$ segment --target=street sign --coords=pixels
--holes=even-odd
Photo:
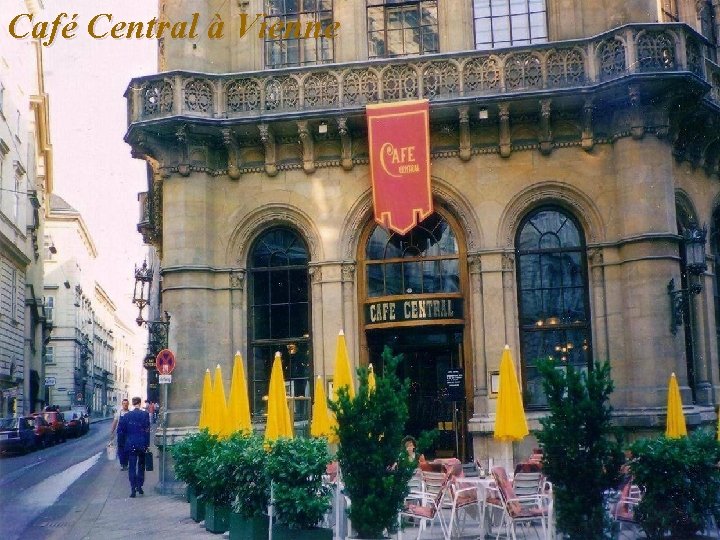
[[[162,374],[160,375],[159,376],[159,384],[170,384],[172,381],[172,375],[168,374]]]
[[[170,375],[174,369],[176,364],[175,355],[171,350],[167,349],[163,349],[157,354],[156,359],[156,369],[160,375]]]
[[[48,387],[55,386],[56,384],[56,378],[54,377],[45,377],[44,384],[44,386]]]

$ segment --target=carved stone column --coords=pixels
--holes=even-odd
[[[581,145],[584,150],[588,151],[592,150],[594,143],[593,118],[594,104],[592,98],[586,98],[583,108],[583,128],[581,140]]]
[[[468,255],[470,295],[470,310],[472,323],[471,328],[472,332],[471,337],[474,365],[474,378],[475,382],[474,401],[474,409],[475,415],[487,414],[487,398],[488,394],[487,381],[487,364],[485,352],[485,334],[483,311],[482,270],[481,255]]]
[[[458,107],[459,119],[459,124],[460,128],[459,133],[459,156],[462,161],[469,161],[471,158],[471,141],[470,134],[469,111],[469,106]]]
[[[276,163],[276,147],[275,138],[270,127],[266,124],[263,123],[258,125],[258,127],[260,134],[260,139],[263,144],[265,151],[265,168],[266,172],[269,176],[273,176],[277,175],[278,171]]]
[[[357,318],[356,285],[355,287],[356,271],[356,263],[342,263],[341,268],[342,300],[343,306],[343,319],[342,323],[346,336],[346,341],[349,353],[352,358],[359,358],[359,349],[357,345],[360,341],[358,334],[359,329]]]
[[[303,169],[306,174],[312,174],[315,170],[314,140],[309,130],[307,121],[303,120],[297,122],[299,141],[302,147],[303,165]]]
[[[337,119],[338,125],[338,129],[341,139],[341,165],[344,170],[348,171],[353,168],[352,153],[352,139],[347,126],[347,117],[340,117]]]
[[[510,126],[509,121],[509,103],[501,103],[499,106],[499,140],[500,156],[506,158],[510,156],[511,152]]]
[[[242,351],[244,359],[248,357],[247,342],[247,314],[246,297],[244,293],[245,289],[246,269],[237,269],[230,272],[229,276],[230,298],[230,332],[231,354],[237,351]]]
[[[539,141],[540,145],[540,152],[544,155],[550,155],[553,148],[552,133],[550,119],[551,121],[551,99],[544,99],[540,101],[541,108]]]
[[[324,327],[323,323],[324,319],[323,315],[322,270],[321,266],[310,266],[308,270],[311,283],[312,313],[312,340],[313,360],[315,368],[315,373],[325,375],[326,362],[324,352]]]

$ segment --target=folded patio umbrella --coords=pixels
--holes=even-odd
[[[667,419],[665,436],[669,438],[678,438],[687,436],[687,432],[685,418],[682,409],[682,402],[679,388],[675,373],[673,372],[670,377],[668,391]]]
[[[494,438],[503,441],[518,441],[523,439],[529,432],[520,390],[509,346],[507,344],[503,351],[500,366],[499,388],[497,402],[497,407],[494,430]]]

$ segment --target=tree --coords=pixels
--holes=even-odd
[[[586,373],[550,360],[538,362],[550,411],[550,415],[540,421],[543,429],[536,434],[543,449],[543,470],[553,485],[556,504],[557,530],[573,540],[591,540],[609,538],[611,524],[604,508],[604,492],[618,485],[623,458],[621,432],[611,424],[612,408],[608,402],[614,387],[610,374],[609,362],[597,363],[594,369]]]

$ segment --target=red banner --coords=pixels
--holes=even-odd
[[[375,220],[387,229],[404,235],[433,212],[433,206],[430,182],[429,105],[427,100],[413,101],[366,106],[373,199]]]

